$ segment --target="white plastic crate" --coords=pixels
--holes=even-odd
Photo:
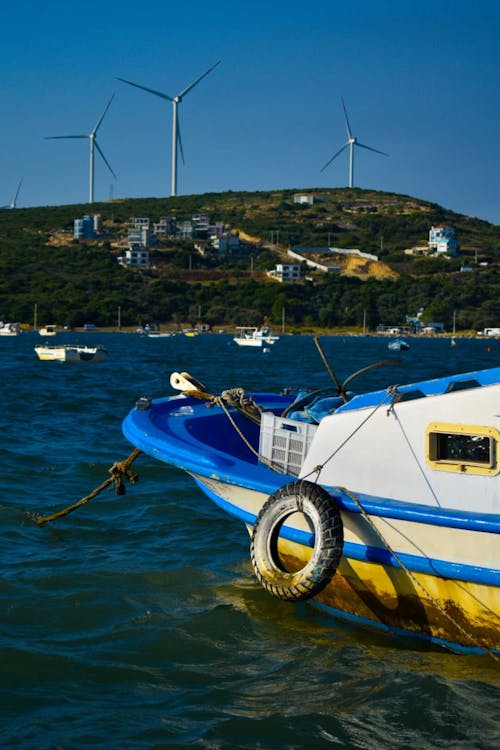
[[[298,476],[303,462],[312,441],[317,425],[279,417],[270,412],[264,412],[261,417],[259,448],[259,453],[277,467],[294,476]]]

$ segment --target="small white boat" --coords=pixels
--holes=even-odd
[[[175,332],[164,332],[155,330],[151,330],[146,334],[148,338],[167,338],[175,336]]]
[[[105,360],[107,351],[101,346],[91,347],[87,346],[73,345],[60,345],[56,346],[44,345],[36,346],[34,349],[39,359],[43,361],[81,362],[101,362]]]
[[[55,325],[50,324],[39,329],[39,334],[42,336],[55,336],[57,332],[57,326]]]
[[[405,341],[401,339],[397,339],[390,342],[389,343],[387,348],[392,351],[405,351],[410,349],[410,345]]]
[[[5,336],[17,336],[21,331],[20,327],[18,323],[9,323],[0,321],[0,335]]]
[[[269,327],[265,326],[266,327],[237,327],[237,335],[232,339],[238,346],[257,347],[261,347],[265,344],[273,344],[279,340],[279,336],[272,334]]]

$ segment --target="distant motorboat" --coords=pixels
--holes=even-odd
[[[148,338],[166,338],[175,336],[175,332],[164,332],[153,330],[151,330],[146,334]]]
[[[237,327],[237,335],[232,339],[238,346],[261,347],[265,344],[273,344],[279,340],[279,336],[272,334],[269,327],[265,326],[266,327]]]
[[[81,362],[101,362],[105,360],[107,352],[102,346],[91,347],[87,346],[73,345],[68,345],[52,346],[48,345],[42,346],[36,346],[34,349],[39,359],[43,361]]]
[[[388,349],[392,351],[404,351],[410,349],[410,345],[405,341],[401,339],[397,339],[392,341],[388,345]]]
[[[9,323],[0,321],[0,335],[5,336],[17,336],[21,331],[20,327],[18,323]]]
[[[56,335],[57,331],[57,326],[55,325],[50,324],[39,329],[39,334],[42,336],[52,336]]]

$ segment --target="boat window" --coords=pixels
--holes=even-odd
[[[433,423],[426,430],[426,456],[428,464],[437,470],[477,474],[495,475],[499,472],[498,457],[500,441],[500,433],[495,428],[487,427],[451,424]]]

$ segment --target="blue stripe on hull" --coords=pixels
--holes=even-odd
[[[397,553],[406,568],[415,573],[421,573],[448,579],[497,587],[500,586],[500,574],[499,570],[460,564],[403,553]],[[344,542],[344,556],[355,560],[400,568],[402,567],[387,549],[348,542]],[[219,507],[225,512],[246,524],[253,525],[256,519],[255,515],[239,508],[233,504],[225,500],[208,488],[199,480],[195,476],[195,481],[207,496]],[[282,534],[286,539],[309,547],[313,546],[313,535],[299,530],[282,527]]]
[[[407,630],[401,628],[390,626],[381,622],[362,617],[348,613],[342,610],[337,609],[318,601],[312,599],[311,603],[323,612],[340,620],[359,626],[371,628],[395,636],[407,639],[414,639],[420,642],[429,643],[462,654],[485,654],[485,649],[478,646],[466,646],[429,635]],[[492,653],[500,653],[497,649],[492,649]]]
[[[421,632],[391,625],[383,622],[342,610],[312,598],[311,603],[327,614],[343,621],[370,628],[396,636],[442,647],[462,654],[484,654],[486,650],[478,645],[468,646],[434,636],[429,633]],[[455,565],[443,561],[426,559],[406,554],[399,554],[403,564],[414,573],[421,573],[459,581],[466,581],[488,585],[497,585],[500,577],[498,572],[462,565]],[[399,562],[394,559],[387,550],[353,543],[344,542],[343,558],[402,569]],[[222,510],[245,524],[254,525],[255,515],[238,508],[215,493],[194,477],[201,490]],[[313,537],[304,532],[282,534],[286,539],[310,546]],[[493,648],[492,653],[500,653],[500,650]]]

